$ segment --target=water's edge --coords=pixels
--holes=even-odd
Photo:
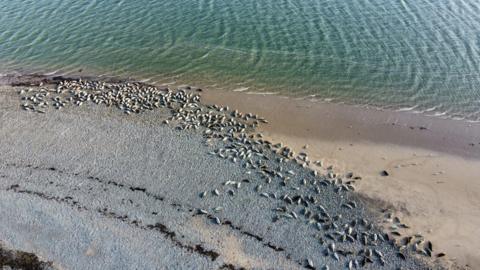
[[[210,91],[233,92],[243,95],[249,95],[272,96],[297,100],[306,100],[322,104],[336,104],[349,107],[362,108],[375,111],[396,112],[404,114],[412,114],[424,116],[429,118],[433,118],[465,123],[468,126],[480,124],[480,119],[475,120],[459,117],[454,117],[445,112],[440,112],[428,109],[422,111],[416,110],[416,106],[408,107],[396,107],[392,105],[377,106],[366,104],[357,104],[342,100],[338,100],[327,97],[321,97],[313,95],[305,96],[296,96],[288,95],[282,92],[268,92],[256,91],[250,88],[226,88],[205,87],[190,81],[173,81],[169,83],[153,82],[148,79],[140,79],[136,77],[126,76],[120,76],[103,74],[101,75],[70,73],[44,72],[28,72],[5,73],[0,73],[0,84],[6,84],[14,86],[37,86],[41,83],[45,84],[54,83],[64,80],[92,80],[116,83],[124,82],[139,83],[147,85],[155,86],[182,87],[187,85],[194,86],[199,89],[205,89]]]

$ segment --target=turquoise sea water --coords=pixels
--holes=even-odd
[[[78,74],[80,69],[91,74],[103,74],[144,79],[157,83],[180,82],[221,89],[273,92],[294,96],[314,95],[320,99],[333,99],[334,101],[399,109],[406,108],[427,113],[474,120],[480,120],[480,0],[358,0],[350,1],[328,0],[95,0],[90,1],[56,0],[0,0],[0,70],[4,73],[26,70],[30,71]]]

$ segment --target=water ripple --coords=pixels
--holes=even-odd
[[[480,2],[473,0],[397,0],[359,0],[355,1],[313,0],[241,0],[221,1],[209,0],[157,1],[149,0],[127,1],[20,0],[0,2],[0,65],[3,73],[21,68],[34,70],[74,72],[83,69],[100,74],[134,76],[152,81],[173,81],[211,85],[219,88],[244,89],[251,91],[277,92],[293,96],[314,96],[320,99],[330,99],[340,102],[386,107],[395,109],[410,108],[434,115],[444,113],[473,120],[480,120]]]

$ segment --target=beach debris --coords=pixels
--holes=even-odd
[[[385,170],[382,170],[380,173],[381,176],[389,176],[389,172]]]

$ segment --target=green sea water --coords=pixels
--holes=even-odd
[[[352,104],[375,106],[469,120],[480,120],[480,1],[476,0],[230,0],[84,0],[0,0],[0,69],[2,73],[34,71],[43,73],[104,75],[136,78],[154,83],[186,83],[216,89],[275,93],[297,97],[313,97]]]

